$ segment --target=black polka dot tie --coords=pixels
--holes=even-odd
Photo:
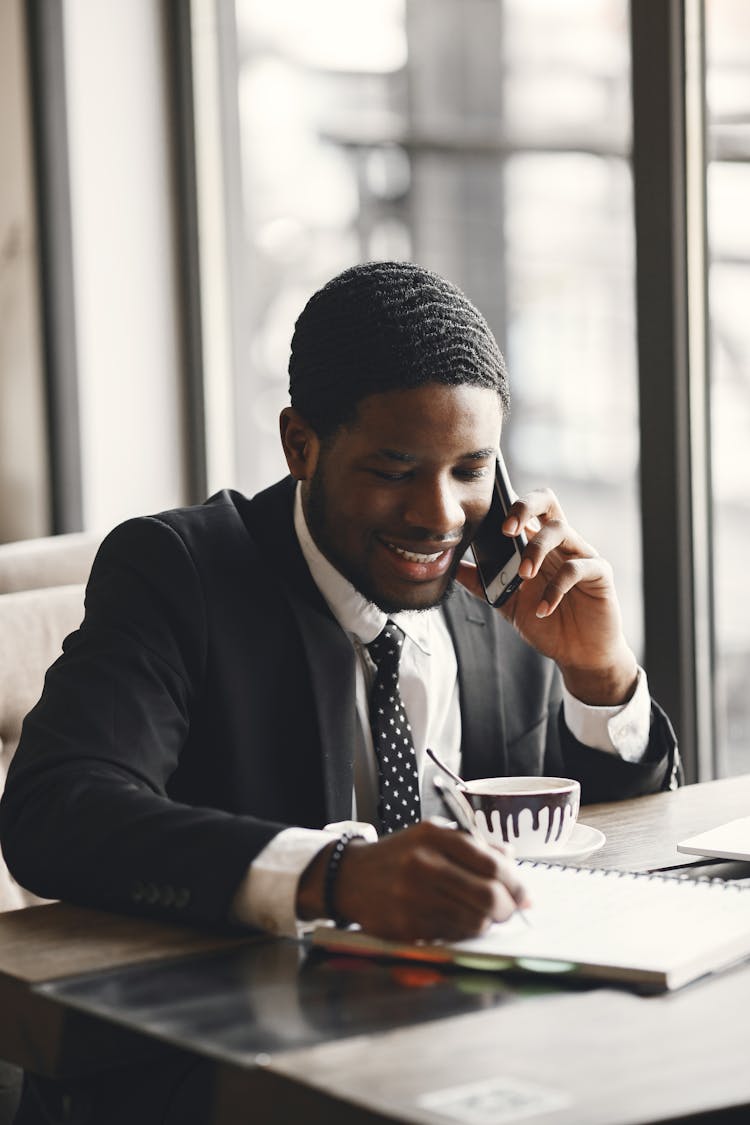
[[[398,688],[398,670],[405,634],[389,619],[382,632],[366,647],[378,668],[370,700],[370,719],[379,777],[379,811],[382,834],[388,834],[418,822],[421,818],[417,761],[411,731]]]

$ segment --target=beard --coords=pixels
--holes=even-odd
[[[444,584],[439,594],[427,604],[413,605],[392,598],[378,586],[377,581],[369,572],[366,567],[344,553],[337,545],[332,529],[335,523],[330,517],[330,508],[321,471],[319,466],[308,483],[306,502],[304,508],[309,531],[319,550],[336,569],[366,600],[387,614],[408,611],[426,612],[445,603],[452,594],[456,585],[456,574],[467,543],[457,548],[449,570],[444,577]]]

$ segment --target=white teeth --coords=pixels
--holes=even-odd
[[[424,554],[408,551],[389,542],[389,547],[402,557],[409,561],[420,563],[429,563],[437,561],[444,552],[442,551],[432,554]]]

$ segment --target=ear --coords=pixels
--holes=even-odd
[[[290,474],[298,481],[309,480],[314,473],[317,464],[320,448],[320,441],[317,435],[305,418],[294,407],[285,407],[281,412],[279,421],[281,440]]]

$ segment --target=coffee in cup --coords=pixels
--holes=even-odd
[[[580,783],[574,779],[545,776],[509,776],[468,781],[464,782],[463,795],[471,806],[477,827],[487,842],[512,844],[518,857],[543,855],[547,851],[560,850],[569,839],[577,819],[580,803]]]

